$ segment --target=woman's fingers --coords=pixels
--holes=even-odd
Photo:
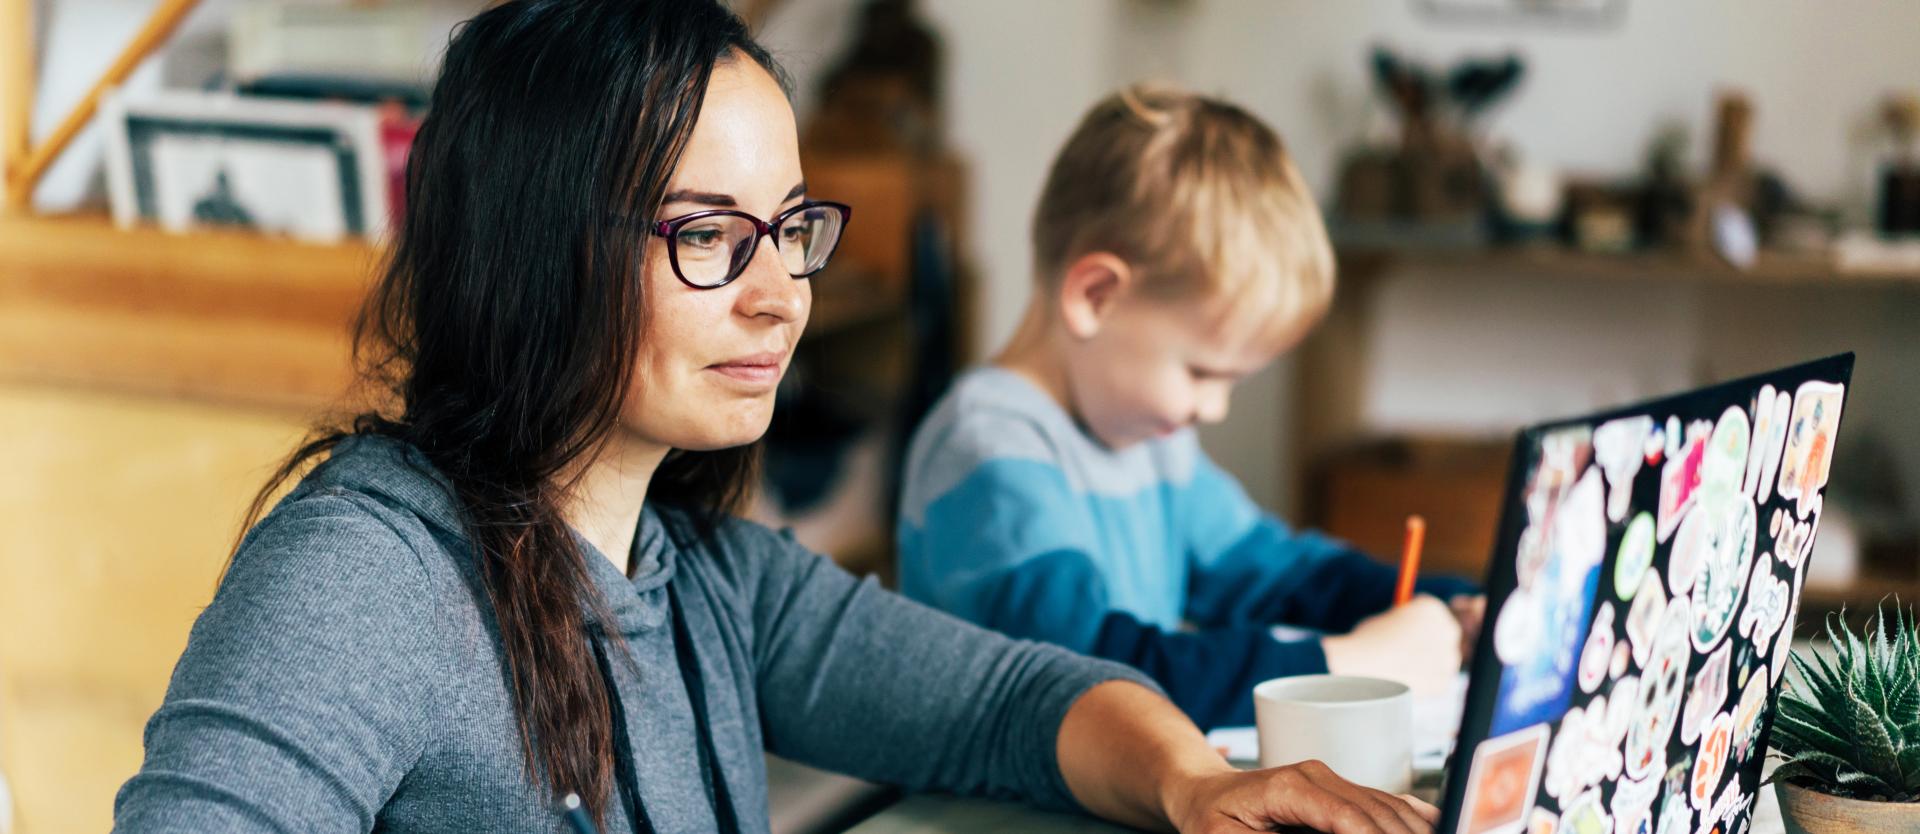
[[[1328,825],[1317,827],[1340,834],[1373,834],[1429,834],[1432,824],[1422,820],[1415,809],[1399,797],[1356,785],[1339,776],[1321,762],[1306,762],[1298,766],[1302,775],[1323,797],[1321,804],[1329,807]]]
[[[1410,794],[1402,794],[1397,796],[1404,801],[1415,810],[1418,815],[1429,825],[1437,825],[1440,818],[1440,811],[1438,807]]]

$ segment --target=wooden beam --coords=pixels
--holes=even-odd
[[[198,6],[200,0],[163,0],[160,6],[86,95],[44,141],[32,149],[19,167],[10,166],[7,182],[8,203],[16,207],[25,207],[45,171],[92,118],[105,94],[125,81],[136,68],[165,42],[189,13]],[[9,0],[15,4],[31,0]]]

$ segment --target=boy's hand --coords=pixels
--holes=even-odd
[[[1451,692],[1462,663],[1462,627],[1450,606],[1431,596],[1419,595],[1406,603],[1361,621],[1350,633],[1323,638],[1322,642],[1330,673],[1390,679],[1408,684],[1417,695],[1439,695]]]
[[[1470,661],[1484,620],[1486,605],[1486,596],[1481,594],[1460,594],[1449,599],[1448,605],[1460,627],[1461,636],[1460,651],[1463,661]]]

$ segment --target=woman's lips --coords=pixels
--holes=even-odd
[[[715,372],[730,379],[757,387],[770,387],[778,382],[783,370],[782,364],[786,355],[778,353],[764,353],[746,356],[707,366],[707,370]]]

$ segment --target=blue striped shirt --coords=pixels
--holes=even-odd
[[[1318,637],[1280,638],[1269,627],[1282,623],[1322,632],[1341,632],[1390,604],[1395,571],[1325,535],[1295,531],[1254,504],[1237,482],[1205,456],[1192,430],[1112,451],[1090,436],[1048,395],[1012,371],[988,367],[964,374],[918,429],[909,450],[898,531],[900,589],[908,596],[991,628],[1133,665],[1151,675],[1201,727],[1252,723],[1251,686],[1267,678],[1327,671]],[[1421,589],[1443,595],[1469,590],[1464,583],[1430,579]]]

